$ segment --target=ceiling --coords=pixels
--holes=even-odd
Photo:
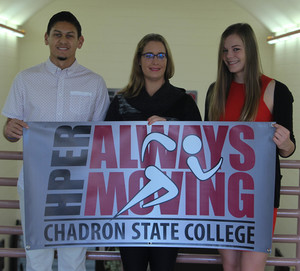
[[[268,29],[272,32],[278,32],[292,28],[296,28],[300,27],[300,0],[230,0],[245,9],[259,20]],[[37,11],[54,0],[1,0],[0,5],[0,21],[6,20],[17,25],[21,25]]]
[[[49,3],[53,1],[54,0],[1,0],[0,3],[0,20],[6,20],[11,23],[17,25],[21,25],[27,21],[27,19],[28,19],[40,9],[47,5]]]
[[[297,29],[300,28],[300,0],[231,0],[239,5],[250,13],[260,21],[268,29],[272,32],[279,32]]]

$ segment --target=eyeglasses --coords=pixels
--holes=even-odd
[[[156,54],[150,53],[145,53],[141,55],[147,60],[153,60],[156,56],[157,58],[157,59],[162,61],[163,60],[166,58],[167,58],[167,54],[165,53],[160,53]]]

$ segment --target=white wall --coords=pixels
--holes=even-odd
[[[300,160],[300,154],[299,144],[300,140],[300,109],[299,105],[300,101],[300,93],[299,89],[300,83],[300,73],[299,69],[300,65],[300,38],[281,42],[274,45],[269,45],[274,47],[273,62],[273,73],[275,78],[285,83],[293,93],[294,99],[294,123],[294,131],[298,145],[298,148],[295,153],[290,159]],[[292,234],[297,234],[296,219],[278,219],[278,222],[276,226],[276,232],[284,232]],[[296,170],[284,170],[283,173],[282,185],[286,185],[299,186],[299,172]],[[298,208],[297,196],[281,196],[281,208]],[[285,252],[285,256],[291,257],[295,257],[296,250],[294,244],[281,244],[276,246]]]
[[[19,67],[18,50],[18,38],[7,33],[0,32],[0,80],[1,84],[0,99],[0,107],[2,108],[7,95],[8,90],[13,79]],[[5,161],[0,161],[0,167],[1,177],[17,177],[20,166],[20,162],[13,163]],[[19,217],[19,210],[2,209],[0,219],[1,221],[0,225],[15,225],[16,221]],[[0,150],[16,150],[21,148],[20,144],[8,144],[2,135],[2,128],[6,120],[2,115],[0,118],[1,135],[0,138]],[[12,200],[10,199],[18,200],[16,189],[13,187],[1,187],[0,192],[0,199],[2,200],[7,199]],[[6,235],[2,235],[0,239],[5,239],[5,245],[8,246],[9,242],[9,237]],[[8,266],[8,260],[6,257],[5,261],[5,265]]]
[[[220,36],[226,26],[236,22],[250,22],[257,33],[259,41],[263,41],[262,49],[264,60],[264,67],[266,71],[271,72],[272,47],[267,48],[264,41],[269,32],[250,15],[232,2],[227,0],[204,0],[200,1],[190,0],[183,1],[179,0],[168,0],[162,1],[156,0],[149,2],[134,0],[125,1],[119,0],[112,1],[106,0],[97,1],[93,0],[87,0],[83,2],[79,0],[64,0],[60,1],[54,1],[30,19],[24,26],[28,34],[22,41],[20,64],[22,68],[33,65],[45,59],[48,52],[46,46],[41,43],[49,17],[60,10],[71,10],[78,18],[82,25],[85,44],[78,54],[78,59],[83,64],[103,75],[109,88],[121,88],[126,84],[129,77],[134,50],[139,40],[146,34],[153,32],[159,33],[166,37],[170,45],[175,61],[176,72],[172,82],[176,85],[189,89],[199,91],[199,107],[203,114],[204,96],[209,85],[215,78],[217,58],[217,49]]]
[[[19,49],[18,45],[19,39],[15,36],[11,34],[4,32],[0,32],[0,77],[1,84],[0,99],[0,104],[1,108],[3,107],[10,85],[15,75],[19,69]],[[6,141],[0,140],[0,147],[3,151],[5,142]],[[0,122],[1,128],[5,122],[5,118],[1,116]]]
[[[299,107],[300,99],[300,43],[300,38],[281,42],[274,45],[274,53],[272,57],[274,62],[273,71],[274,77],[283,82],[287,85],[292,92],[294,97],[294,115],[294,132],[297,138],[297,142],[300,142],[300,105]],[[300,159],[300,149],[298,148],[293,158]]]
[[[0,39],[0,53],[8,62],[0,62],[0,78],[2,83],[1,100],[1,107],[14,75],[17,71],[39,63],[45,60],[49,55],[48,47],[43,44],[43,37],[49,18],[55,13],[62,10],[69,10],[77,16],[82,25],[85,42],[83,47],[77,54],[80,63],[101,74],[110,88],[121,88],[126,84],[129,76],[133,55],[137,42],[146,34],[153,32],[162,34],[168,41],[174,57],[176,70],[175,75],[171,82],[175,85],[191,90],[198,90],[198,105],[203,116],[204,113],[204,100],[206,91],[211,82],[215,80],[217,61],[217,51],[220,35],[229,24],[240,22],[246,22],[252,25],[256,33],[260,49],[264,73],[286,83],[295,96],[294,114],[295,134],[299,140],[299,103],[300,95],[298,89],[300,77],[298,74],[300,62],[300,40],[275,46],[266,44],[266,37],[270,34],[268,30],[246,11],[242,9],[230,0],[163,0],[144,1],[140,0],[55,0],[31,17],[23,26],[27,33],[25,38],[20,40],[20,48],[15,41],[4,41]],[[13,144],[8,144],[1,136],[0,141],[1,149],[11,149]],[[295,178],[288,173],[285,182],[293,182]],[[300,159],[298,150],[292,159]],[[1,126],[5,118],[1,116]],[[281,231],[283,225],[276,227]],[[21,143],[16,147],[21,150]],[[13,170],[11,174],[18,174]]]

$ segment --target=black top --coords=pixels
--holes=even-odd
[[[125,98],[123,94],[117,94],[113,99],[108,110],[105,120],[108,121],[144,121],[154,115],[166,118],[167,120],[194,121],[202,121],[201,116],[198,108],[195,102],[191,96],[187,94],[185,90],[181,88],[178,88],[170,84],[167,80],[158,91],[153,96],[149,96],[144,87],[137,97]]]
[[[290,138],[292,142],[296,145],[295,139],[293,131],[293,102],[294,100],[292,94],[287,87],[287,86],[280,82],[275,80],[274,99],[273,113],[272,113],[274,121],[279,124],[286,128],[290,131]],[[277,152],[276,159],[276,165],[275,186],[275,190],[274,207],[277,208],[279,207],[280,199],[280,194],[281,180],[282,176],[280,172],[279,151],[277,147],[276,154]],[[211,94],[214,84],[212,84],[209,88],[207,92],[205,103],[205,120],[208,120],[208,112]],[[289,155],[290,157],[293,153]]]

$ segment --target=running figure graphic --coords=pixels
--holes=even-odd
[[[152,164],[145,169],[145,176],[150,180],[128,203],[117,213],[115,217],[118,216],[135,205],[161,189],[164,189],[168,192],[148,203],[143,205],[142,208],[145,208],[157,205],[168,201],[176,197],[179,191],[175,183],[157,167]],[[220,168],[222,164],[223,158],[221,158],[215,167],[205,172],[203,170],[196,156],[195,155],[202,150],[202,141],[197,135],[189,135],[183,139],[183,148],[186,153],[190,155],[187,159],[187,165],[198,180],[203,181],[211,178]],[[150,133],[145,138],[142,145],[141,160],[144,161],[144,157],[147,146],[153,141],[160,143],[166,150],[173,151],[177,148],[176,142],[165,134],[157,133]]]

